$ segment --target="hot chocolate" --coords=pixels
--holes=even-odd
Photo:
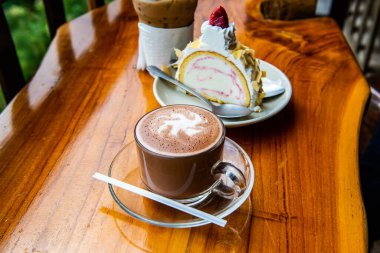
[[[145,115],[137,124],[135,128],[135,136],[141,167],[141,176],[144,183],[149,189],[155,192],[168,197],[181,200],[185,203],[190,203],[195,198],[200,198],[209,192],[215,180],[211,172],[212,167],[219,161],[222,160],[222,155],[225,133],[223,124],[219,118],[207,110],[195,106],[185,105],[174,105],[160,108]]]
[[[210,148],[219,140],[222,134],[223,128],[222,124],[218,118],[207,110],[197,107],[182,105],[183,106],[165,107],[154,111],[140,120],[136,127],[136,136],[138,141],[149,150],[163,155],[178,156],[194,155]]]

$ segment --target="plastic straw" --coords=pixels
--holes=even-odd
[[[185,205],[165,197],[137,187],[99,173],[95,173],[92,178],[94,178],[121,188],[128,191],[132,192],[150,199],[163,204],[184,212],[223,227],[226,225],[227,221],[212,215],[191,207]]]

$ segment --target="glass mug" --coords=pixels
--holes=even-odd
[[[148,113],[141,118],[136,125],[134,133],[140,164],[141,179],[149,190],[164,196],[192,206],[199,204],[216,194],[222,197],[232,199],[243,193],[245,186],[245,179],[243,173],[233,165],[222,161],[223,148],[225,137],[225,129],[222,121],[210,111],[196,106],[184,105],[173,105],[159,108]],[[174,131],[177,135],[171,135]]]

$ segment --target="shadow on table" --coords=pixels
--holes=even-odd
[[[248,251],[250,234],[250,228],[252,224],[252,203],[249,197],[240,208],[225,218],[228,222],[225,228],[218,227],[217,225],[208,225],[192,228],[168,228],[151,225],[136,219],[120,211],[119,207],[115,203],[112,209],[102,207],[100,211],[112,217],[118,230],[126,241],[135,248],[147,252],[184,252],[189,249],[199,252],[211,252],[214,250],[222,249],[228,252],[244,252]],[[150,205],[154,204],[151,200],[146,204],[155,209]],[[211,240],[214,243],[206,243]]]

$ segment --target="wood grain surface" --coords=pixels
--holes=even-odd
[[[290,20],[315,17],[316,4],[318,2],[315,0],[245,0],[246,11],[249,15],[258,19],[263,19]]]
[[[172,229],[152,226],[135,219],[123,212],[113,200],[106,185],[90,178],[94,172],[107,173],[109,165],[115,155],[124,145],[133,142],[133,129],[136,122],[143,114],[159,106],[152,93],[152,78],[146,73],[135,70],[137,55],[137,19],[130,1],[117,1],[93,11],[61,27],[51,45],[35,77],[15,98],[2,113],[0,119],[0,252],[9,252],[366,252],[366,221],[361,197],[358,173],[358,135],[361,118],[369,92],[367,84],[346,42],[334,21],[328,18],[311,19],[299,21],[255,21],[246,14],[244,1],[199,1],[195,19],[195,32],[198,37],[200,24],[208,18],[210,10],[219,4],[224,6],[237,27],[237,37],[243,43],[255,49],[257,57],[274,64],[286,74],[292,83],[294,93],[289,105],[278,115],[264,122],[244,128],[228,129],[227,136],[238,142],[251,157],[255,168],[255,185],[251,196],[240,209],[228,216],[228,227],[222,228],[212,225],[189,229]]]

